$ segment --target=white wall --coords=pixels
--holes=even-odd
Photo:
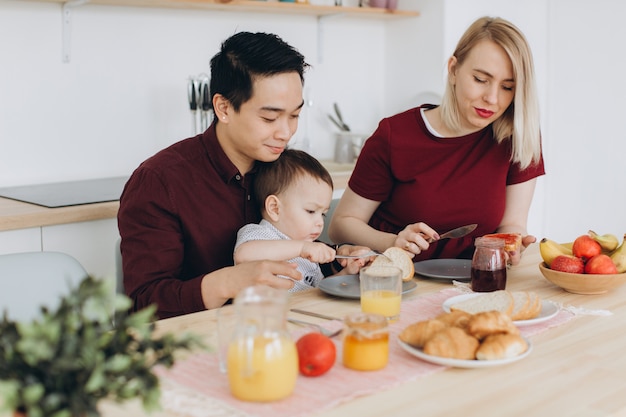
[[[312,153],[322,159],[332,158],[334,128],[325,116],[336,100],[353,130],[372,131],[382,114],[384,88],[382,55],[385,41],[385,21],[339,17],[318,20],[315,16],[259,14],[85,5],[73,9],[71,63],[61,61],[61,4],[51,3],[13,2],[0,2],[0,149],[0,187],[129,174],[144,159],[160,149],[191,134],[186,88],[187,77],[209,71],[209,60],[218,51],[221,41],[239,30],[275,32],[302,52],[313,67],[307,75],[306,86],[314,101],[311,114]],[[318,46],[318,32],[322,42]]]
[[[325,117],[336,100],[354,131],[372,132],[381,118],[417,104],[424,93],[442,93],[445,63],[462,31],[479,15],[499,15],[512,21],[524,31],[533,49],[540,95],[544,152],[548,174],[539,181],[529,219],[529,232],[565,242],[592,228],[601,233],[626,233],[626,217],[622,213],[626,198],[622,165],[626,142],[622,137],[624,83],[620,82],[624,64],[622,42],[626,37],[626,4],[611,0],[600,0],[592,4],[578,0],[400,0],[400,8],[420,10],[421,17],[389,21],[338,17],[319,20],[312,16],[255,14],[85,5],[73,10],[72,62],[61,62],[61,5],[0,0],[0,187],[26,184],[129,174],[144,158],[191,133],[186,93],[186,77],[208,71],[208,62],[224,38],[238,30],[276,32],[299,49],[313,66],[307,75],[306,90],[313,100],[307,131],[312,139],[312,153],[323,160],[332,158],[334,128]],[[304,123],[294,139],[300,140],[304,134]]]
[[[550,44],[548,97],[549,114],[546,147],[547,161],[550,175],[546,177],[547,188],[550,192],[546,194],[546,234],[557,237],[564,241],[571,240],[591,228],[600,233],[613,233],[621,238],[626,231],[626,189],[625,176],[626,134],[624,130],[626,85],[623,81],[626,58],[624,54],[626,3],[609,0],[599,0],[592,3],[576,0],[551,0],[549,11],[549,36]]]

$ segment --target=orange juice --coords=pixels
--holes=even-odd
[[[278,400],[289,396],[294,390],[298,373],[298,357],[294,342],[286,337],[274,338],[269,338],[261,336],[257,336],[253,338],[245,338],[231,343],[228,350],[227,368],[230,387],[232,393],[236,398],[247,401],[255,401],[264,402]]]
[[[357,313],[346,318],[344,322],[346,326],[345,335],[343,343],[343,365],[352,369],[365,371],[376,370],[383,368],[387,365],[389,354],[389,336],[386,318],[379,314]]]
[[[398,319],[400,314],[401,298],[401,294],[398,294],[390,290],[370,290],[362,293],[361,298],[361,309],[363,312],[380,314],[393,321]]]

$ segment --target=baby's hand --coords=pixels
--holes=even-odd
[[[347,259],[346,264],[339,274],[342,275],[349,275],[358,274],[361,268],[368,262],[368,258],[358,258],[354,259]]]
[[[323,243],[317,242],[304,242],[300,254],[301,257],[306,259],[312,262],[319,263],[328,263],[333,261],[335,257],[335,250],[327,245]]]

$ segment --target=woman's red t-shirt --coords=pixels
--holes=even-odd
[[[434,244],[426,251],[416,256],[414,260],[434,258],[472,258],[474,237],[495,232],[501,221],[505,208],[506,186],[527,181],[545,173],[543,159],[523,170],[510,161],[511,153],[510,141],[506,140],[499,144],[493,138],[491,126],[466,136],[449,138],[440,138],[432,134],[426,126],[418,107],[382,120],[373,135],[366,141],[349,182],[350,189],[364,198],[381,202],[368,224],[379,230],[397,233],[411,223],[424,222],[441,233],[462,225],[477,223],[479,227],[470,235],[461,239],[444,240]]]

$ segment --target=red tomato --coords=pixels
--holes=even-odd
[[[296,344],[299,360],[299,369],[302,374],[306,376],[319,376],[327,372],[334,365],[336,357],[336,348],[334,342],[329,338],[319,333],[308,333],[299,338]]]

